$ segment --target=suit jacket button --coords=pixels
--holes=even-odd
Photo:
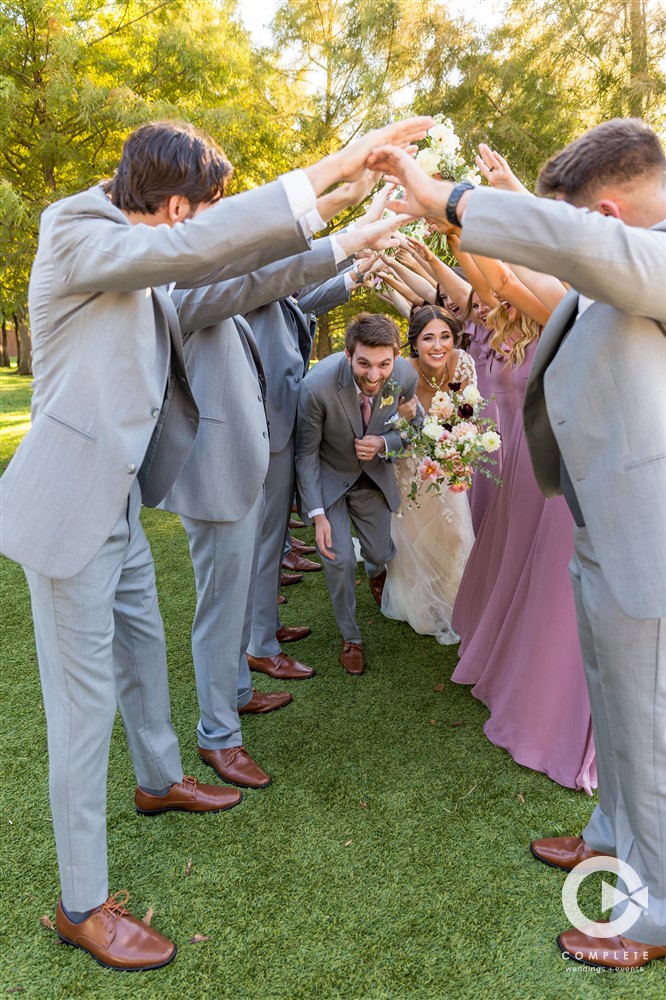
[[[295,383],[299,383],[300,381],[300,377],[296,375],[294,379]]]
[[[263,402],[263,398],[261,394],[260,393],[257,398],[259,402]]]
[[[125,470],[127,474],[132,474],[136,473],[137,469],[136,465],[132,463],[131,463],[127,465]]]
[[[266,438],[268,437],[268,432],[266,431],[263,432],[263,437]]]
[[[151,411],[151,415],[154,419],[158,417],[160,412],[160,408],[158,407],[154,407]]]

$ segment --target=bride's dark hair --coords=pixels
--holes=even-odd
[[[434,319],[442,320],[450,328],[454,341],[454,347],[459,348],[461,344],[461,336],[463,329],[463,323],[442,307],[427,304],[420,306],[416,305],[412,307],[407,335],[407,342],[410,349],[410,357],[418,357],[414,344],[426,325]]]

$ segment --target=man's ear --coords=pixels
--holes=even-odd
[[[349,351],[349,350],[345,348],[345,354],[349,363],[351,364],[352,360],[352,355]]]
[[[168,197],[165,207],[170,223],[174,224],[178,222],[182,222],[191,217],[192,211],[192,207],[188,199],[184,195],[179,194]]]
[[[603,215],[615,218],[621,218],[621,210],[617,203],[611,199],[606,198],[598,202],[594,210]]]

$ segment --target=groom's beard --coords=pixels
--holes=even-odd
[[[379,395],[387,381],[391,378],[391,373],[381,378],[378,382],[372,383],[368,383],[365,378],[354,373],[353,376],[355,383],[360,391],[365,395],[373,397]]]

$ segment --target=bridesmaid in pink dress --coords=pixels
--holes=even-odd
[[[546,500],[535,482],[519,415],[504,446],[503,480],[485,516],[465,572],[453,614],[453,625],[462,637],[461,658],[451,679],[458,683],[474,685],[471,692],[488,706],[491,714],[483,729],[492,742],[508,750],[518,763],[545,773],[562,785],[591,793],[597,782],[590,714],[568,565],[573,552],[571,516],[562,497]],[[507,367],[520,406],[537,341],[536,337],[527,347],[521,364]]]

